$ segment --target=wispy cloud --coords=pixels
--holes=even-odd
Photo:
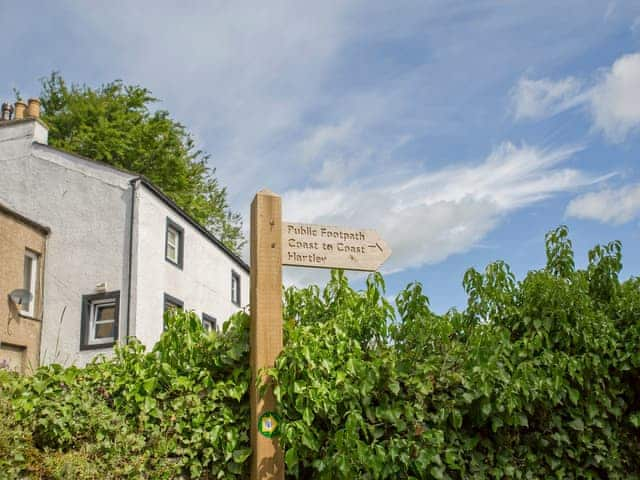
[[[622,142],[631,134],[640,128],[640,52],[622,56],[616,60],[610,68],[603,69],[595,74],[595,79],[589,82],[570,77],[556,81],[545,79],[534,80],[522,77],[511,93],[513,114],[516,119],[537,119],[551,116],[577,106],[585,106],[590,114],[594,130],[602,132],[607,139],[613,142]]]
[[[449,256],[472,248],[494,228],[506,214],[541,201],[561,192],[572,191],[601,180],[563,165],[579,148],[561,148],[553,150],[541,150],[534,147],[504,143],[478,164],[452,167],[406,177],[388,182],[383,185],[369,186],[362,181],[336,187],[297,189],[287,191],[283,196],[284,214],[287,220],[349,225],[376,228],[391,246],[393,254],[385,268],[388,273],[441,261]]]
[[[523,76],[511,92],[513,114],[516,119],[530,118],[535,119],[547,117],[560,113],[583,103],[585,99],[580,81],[572,77],[556,81],[545,79],[533,80]]]
[[[63,58],[56,48],[45,56],[56,58],[64,75],[83,69],[78,80],[87,81],[85,70],[93,68],[104,81],[117,77],[144,85],[166,101],[165,106],[197,135],[198,144],[212,153],[212,164],[222,182],[228,186],[232,204],[242,210],[256,190],[265,185],[276,191],[355,180],[365,170],[394,162],[394,170],[413,168],[431,156],[417,151],[428,136],[430,144],[458,141],[461,133],[494,126],[497,89],[530,62],[548,61],[544,45],[530,41],[543,24],[554,47],[554,62],[559,62],[590,46],[595,40],[585,35],[602,16],[600,9],[585,9],[569,19],[567,12],[576,10],[577,0],[568,0],[549,14],[549,9],[534,5],[513,5],[493,0],[432,2],[402,0],[392,3],[377,1],[318,2],[305,4],[282,0],[256,5],[239,2],[193,1],[188,7],[178,3],[142,1],[134,3],[118,0],[105,4],[65,1],[64,24],[56,29],[77,44],[88,45],[83,58]],[[415,143],[407,156],[396,151],[409,139]],[[575,35],[566,39],[568,24]],[[492,52],[492,62],[486,62],[486,52]]]
[[[572,200],[569,204],[566,210],[567,216],[598,221],[604,223],[619,225],[626,223],[640,216],[640,184],[632,184],[619,189],[606,189],[596,192],[592,192],[581,195]]]

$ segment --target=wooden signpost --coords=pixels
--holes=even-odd
[[[281,216],[281,197],[267,190],[262,190],[256,194],[251,206],[250,243],[250,312],[251,316],[250,333],[250,359],[252,375],[250,390],[251,414],[251,480],[267,479],[284,480],[284,455],[278,441],[280,422],[272,389],[268,387],[261,398],[255,384],[261,369],[272,367],[282,348],[282,265],[324,268],[337,268],[366,271],[374,271],[388,258],[391,252],[385,242],[372,230],[297,223],[283,223]],[[269,385],[268,377],[260,379]]]

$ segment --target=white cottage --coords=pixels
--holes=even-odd
[[[49,227],[50,233],[47,242],[47,267],[44,273],[42,318],[41,363],[85,364],[98,353],[110,353],[116,340],[123,342],[129,337],[136,337],[147,346],[152,346],[163,332],[163,311],[171,305],[194,311],[201,317],[206,328],[217,328],[232,314],[249,303],[249,266],[193,219],[144,177],[121,171],[105,164],[52,148],[47,143],[48,129],[35,115],[30,118],[0,121],[0,202]]]

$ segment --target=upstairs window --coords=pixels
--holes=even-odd
[[[35,306],[37,299],[36,292],[38,276],[38,254],[26,249],[24,259],[24,277],[23,288],[31,293],[31,299],[20,305],[20,308],[23,314],[29,316],[33,317],[35,313]]]
[[[83,296],[81,335],[81,349],[86,349],[110,347],[115,343],[118,334],[119,312],[119,303],[120,291],[110,292]]]
[[[184,230],[178,225],[168,218],[167,217],[166,231],[165,260],[181,268],[183,267],[184,241]]]
[[[213,317],[204,313],[202,315],[202,324],[204,329],[208,332],[213,331],[217,331],[217,320]]]
[[[241,286],[240,275],[236,272],[232,270],[231,281],[231,300],[235,305],[240,306],[241,304]]]

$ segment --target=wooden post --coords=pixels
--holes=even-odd
[[[272,367],[282,348],[282,235],[281,198],[268,190],[262,190],[256,194],[251,206],[250,256],[251,270],[250,312],[251,316],[250,333],[250,359],[252,375],[252,382],[250,388],[251,414],[251,445],[253,450],[251,461],[251,480],[269,479],[284,480],[284,456],[277,437],[269,438],[258,431],[258,423],[261,416],[267,412],[275,412],[276,404],[271,387],[266,390],[264,397],[260,398],[255,385],[259,370],[264,367]]]

